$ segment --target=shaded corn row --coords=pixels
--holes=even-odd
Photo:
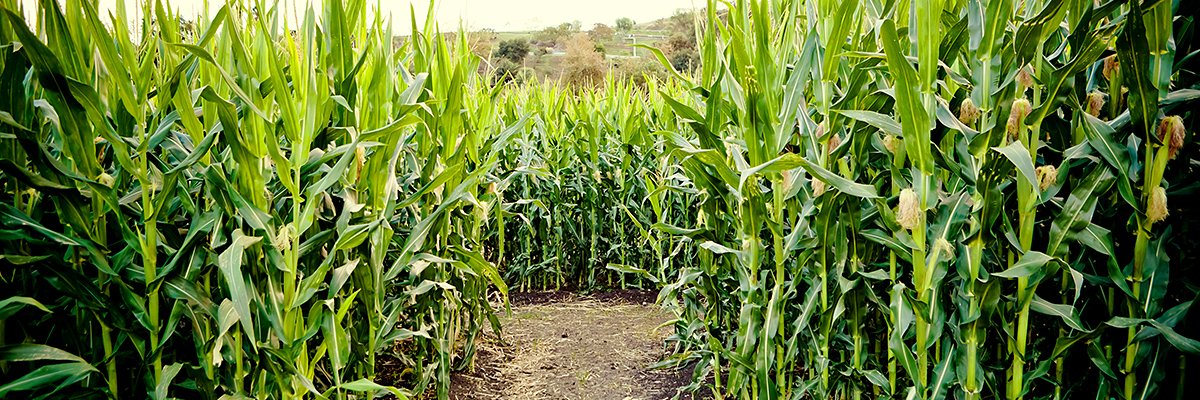
[[[506,289],[494,264],[484,260],[480,234],[497,214],[497,194],[487,189],[505,178],[498,151],[527,126],[527,119],[486,105],[491,93],[464,41],[448,41],[431,26],[412,27],[413,36],[394,49],[392,28],[370,15],[364,1],[326,1],[320,13],[263,2],[236,2],[188,23],[156,0],[131,8],[120,2],[109,20],[92,1],[38,2],[31,10],[6,0],[0,18],[0,210],[0,343],[0,397],[221,398],[344,398],[387,390],[403,398],[436,383],[438,397],[447,397],[450,371],[469,362],[476,333],[494,319],[487,292]],[[371,381],[382,374],[402,388],[385,387]]]

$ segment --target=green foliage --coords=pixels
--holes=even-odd
[[[615,26],[618,31],[624,32],[628,33],[630,31],[634,28],[636,24],[634,20],[630,18],[626,17],[622,17],[615,21]]]
[[[519,83],[525,81],[525,73],[521,65],[507,59],[501,59],[496,63],[492,72],[494,78],[494,82],[498,84],[503,83]]]
[[[670,32],[667,40],[662,50],[670,60],[671,65],[676,71],[690,72],[699,66],[700,60],[697,44],[696,15],[689,12],[678,12],[668,20]]]
[[[393,48],[392,30],[368,15],[363,2],[328,1],[319,15],[310,8],[299,26],[286,26],[281,9],[236,3],[198,20],[195,35],[180,36],[176,16],[156,2],[144,2],[137,16],[119,5],[111,21],[100,17],[94,1],[41,2],[27,14],[6,0],[0,20],[0,97],[0,232],[0,293],[0,362],[5,372],[0,397],[249,398],[348,398],[387,392],[405,399],[436,385],[438,398],[448,397],[449,372],[470,362],[474,336],[494,319],[488,293],[507,293],[496,266],[484,258],[480,232],[491,222],[496,198],[485,189],[507,176],[494,168],[513,133],[528,128],[520,116],[487,106],[491,86],[480,76],[464,35],[451,42],[427,25],[401,48]],[[376,385],[377,365],[389,365],[395,380]],[[38,15],[33,29],[21,15]]]
[[[515,38],[501,41],[493,55],[500,60],[505,60],[511,63],[517,64],[521,64],[530,51],[529,43],[525,40],[520,38]]]
[[[699,64],[698,54],[693,51],[678,51],[671,55],[670,56],[670,64],[676,71],[685,72],[693,71]]]
[[[597,42],[611,40],[615,34],[615,30],[607,25],[600,23],[596,23],[592,29],[588,31],[588,35],[592,40]]]
[[[554,47],[564,42],[569,40],[580,31],[580,26],[575,23],[563,23],[557,26],[548,27],[534,35],[534,39],[541,47]]]
[[[1187,381],[1177,366],[1195,363],[1196,325],[1184,322],[1197,295],[1195,272],[1166,267],[1195,257],[1177,232],[1191,229],[1194,206],[1177,204],[1193,196],[1195,160],[1182,147],[1195,129],[1193,60],[1165,62],[1163,48],[1195,50],[1190,18],[1172,19],[1172,2],[1034,2],[922,0],[891,2],[826,1],[738,1],[720,16],[711,1],[699,45],[700,71],[687,79],[688,92],[662,94],[686,128],[660,134],[668,145],[664,164],[680,165],[687,180],[676,186],[696,193],[694,221],[659,231],[699,243],[698,255],[665,284],[660,298],[679,307],[676,328],[680,349],[668,364],[698,363],[697,378],[709,378],[716,393],[735,398],[946,398],[1174,397]],[[1090,116],[1085,100],[1091,92],[1106,92],[1117,104]],[[1106,46],[1115,43],[1119,68],[1105,67]],[[1181,115],[1186,127],[1153,129],[1175,123],[1165,115]]]
[[[673,170],[659,163],[664,146],[649,133],[675,126],[665,104],[654,93],[659,89],[681,91],[678,85],[658,86],[659,82],[609,79],[600,87],[569,88],[553,84],[517,86],[503,92],[501,106],[507,109],[521,108],[531,115],[531,134],[518,139],[503,154],[500,169],[514,171],[512,178],[494,187],[504,200],[502,229],[491,231],[488,243],[498,249],[506,281],[517,290],[575,289],[584,291],[623,287],[653,288],[656,281],[664,280],[676,270],[674,257],[687,258],[685,243],[669,243],[650,228],[657,223],[676,224],[688,221],[688,195],[675,195],[662,190],[674,181]],[[613,264],[641,266],[652,273],[653,279],[623,275],[606,267]]]

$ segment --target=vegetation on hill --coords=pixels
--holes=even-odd
[[[690,11],[681,10],[669,18],[650,22],[640,27],[630,18],[621,18],[614,22],[614,28],[600,22],[584,32],[578,22],[567,22],[532,32],[503,32],[481,31],[469,33],[472,43],[488,43],[478,46],[476,54],[486,60],[482,67],[485,73],[494,72],[500,82],[517,83],[530,79],[568,79],[572,85],[579,85],[579,57],[589,58],[588,54],[580,53],[573,58],[569,49],[580,33],[584,33],[601,57],[599,69],[606,75],[609,69],[618,76],[643,82],[647,79],[660,79],[668,76],[668,68],[661,64],[650,51],[635,46],[661,47],[670,61],[670,67],[677,71],[690,72],[698,66],[699,55],[697,51],[695,20],[700,16]],[[514,57],[510,50],[521,43],[526,44],[530,50],[521,57]],[[596,85],[601,79],[583,79]],[[646,30],[646,26],[656,26],[664,29]],[[586,64],[596,64],[591,60]]]

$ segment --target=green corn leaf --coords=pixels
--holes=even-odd
[[[1159,92],[1151,77],[1150,58],[1144,18],[1128,18],[1125,23],[1116,41],[1117,52],[1124,81],[1129,88],[1128,103],[1134,131],[1146,140],[1160,142],[1155,133],[1154,125],[1157,120]],[[1143,15],[1143,10],[1141,1],[1130,2],[1129,15]]]
[[[19,344],[0,347],[0,360],[18,362],[45,361],[65,361],[86,364],[85,360],[75,355],[60,349],[44,345],[36,344]]]
[[[899,137],[903,137],[903,127],[892,118],[886,115],[870,111],[850,110],[834,110],[834,112],[844,115],[848,117],[871,125],[879,129],[885,133]]]
[[[946,397],[951,386],[956,381],[956,368],[955,364],[957,347],[950,347],[946,355],[942,357],[942,361],[937,366],[934,370],[930,380],[929,389],[932,391],[929,399],[942,399]]]
[[[1021,22],[1017,29],[1016,39],[1018,59],[1023,63],[1027,62],[1033,58],[1037,49],[1037,45],[1045,42],[1046,37],[1058,28],[1067,11],[1065,0],[1048,0],[1037,14]]]
[[[247,287],[245,276],[243,272],[243,254],[247,248],[262,240],[258,237],[245,236],[240,230],[235,230],[230,245],[220,255],[218,259],[218,266],[222,277],[229,289],[233,307],[244,330],[247,335],[254,335],[255,332],[251,310],[252,297]]]
[[[894,81],[894,94],[897,105],[897,116],[901,123],[905,146],[914,166],[924,173],[932,173],[934,168],[932,156],[929,149],[929,113],[924,107],[918,93],[919,82],[915,70],[902,52],[894,24],[891,20],[885,20],[882,25],[882,40],[887,59],[888,68]]]
[[[158,400],[164,400],[168,398],[168,391],[171,383],[184,366],[184,364],[174,363],[166,368],[163,372],[162,381],[161,379],[155,387],[152,398]]]
[[[73,237],[51,230],[10,205],[6,204],[0,204],[0,221],[5,223],[28,228],[40,234],[53,241],[63,245],[81,247],[89,253],[91,259],[102,272],[112,275],[117,274],[108,263],[108,258],[90,241],[86,239]]]
[[[1067,254],[1069,249],[1066,245],[1077,241],[1076,236],[1091,225],[1092,216],[1098,202],[1114,181],[1114,176],[1108,168],[1097,168],[1075,186],[1065,203],[1062,210],[1055,218],[1050,228],[1050,235],[1046,252],[1057,257],[1063,257]]]
[[[797,155],[791,154],[786,154],[778,158],[785,164],[790,164],[794,163],[802,167],[816,178],[821,180],[839,191],[848,195],[864,199],[871,199],[878,198],[874,186],[857,183],[843,177],[821,167]]]
[[[1138,202],[1133,192],[1131,180],[1129,175],[1131,160],[1124,147],[1114,140],[1115,130],[1107,123],[1085,113],[1081,113],[1084,119],[1083,127],[1089,146],[1096,150],[1115,172],[1118,178],[1117,183],[1121,197],[1129,206],[1137,207]]]
[[[35,299],[23,296],[11,296],[0,301],[0,320],[6,320],[17,312],[26,307],[34,307],[46,313],[52,313],[52,311]]]
[[[44,366],[4,384],[0,385],[0,396],[6,396],[14,392],[31,391],[56,385],[60,388],[82,380],[92,373],[100,372],[89,364],[80,362],[69,362]]]
[[[1019,173],[1018,177],[1022,179],[1028,184],[1035,189],[1039,187],[1034,167],[1033,161],[1028,151],[1021,142],[1013,142],[1006,146],[1002,147],[994,147],[993,150],[999,152],[1014,165]]]
[[[1133,328],[1148,325],[1154,329],[1158,330],[1170,344],[1181,351],[1191,354],[1200,354],[1200,341],[1188,338],[1181,335],[1172,328],[1156,320],[1124,317],[1115,317],[1104,323],[1110,326],[1118,328]]]
[[[169,46],[177,47],[187,51],[200,59],[209,63],[223,77],[225,82],[237,97],[252,111],[261,118],[268,119],[267,115],[255,105],[255,103],[242,89],[237,82],[220,64],[209,52],[199,45],[184,43],[173,43]]]
[[[381,391],[387,391],[401,400],[406,400],[409,398],[400,390],[394,387],[380,385],[369,380],[365,379],[361,379],[343,384],[337,387],[339,388],[352,391],[364,392]],[[330,395],[326,392],[326,396]]]
[[[1032,311],[1052,316],[1059,317],[1069,328],[1086,333],[1092,332],[1084,326],[1080,320],[1078,311],[1072,306],[1064,304],[1057,304],[1051,303],[1035,295],[1030,305]]]
[[[1058,260],[1044,253],[1034,251],[1030,251],[1022,255],[1018,261],[1005,271],[993,273],[990,275],[997,277],[1012,279],[1023,277],[1029,277],[1038,274],[1042,274],[1048,265],[1054,265],[1058,263]]]
[[[605,268],[622,273],[629,274],[638,275],[652,282],[658,282],[657,278],[650,273],[650,272],[643,269],[623,264],[609,263]]]
[[[715,254],[730,254],[741,255],[743,251],[732,249],[723,245],[711,241],[707,241],[700,244],[700,248],[702,248],[712,252]]]

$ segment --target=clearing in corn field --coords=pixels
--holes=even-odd
[[[1200,278],[1200,151],[1200,43],[1194,7],[1181,0],[792,0],[549,2],[535,0],[410,2],[229,0],[0,0],[0,399],[359,399],[369,398],[768,399],[1184,399],[1198,388]]]

